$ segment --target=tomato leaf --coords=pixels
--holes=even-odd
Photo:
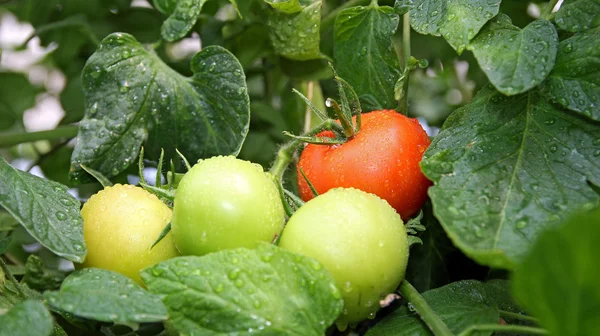
[[[22,124],[22,120],[24,111],[34,106],[35,102],[36,91],[27,78],[21,74],[9,72],[0,72],[0,131],[9,129]]]
[[[192,29],[196,22],[202,8],[206,0],[179,0],[171,14],[163,24],[161,30],[161,34],[164,39],[168,41],[176,41],[184,37]]]
[[[549,335],[600,335],[600,273],[597,268],[591,267],[600,253],[600,209],[593,212],[578,214],[570,218],[561,226],[545,232],[539,238],[527,256],[514,272],[514,295],[532,314],[538,318],[541,325],[547,329]]]
[[[282,335],[312,335],[323,334],[341,312],[343,303],[332,276],[315,260],[289,252],[271,245],[264,244],[253,250],[243,248],[212,253],[201,257],[190,256],[174,258],[142,271],[141,276],[151,291],[161,295],[169,311],[170,321],[175,329],[184,334],[214,334],[247,333],[252,331]]]
[[[414,4],[413,0],[396,0],[394,4],[394,11],[399,15],[403,15],[407,13],[414,8]]]
[[[322,4],[321,0],[316,0],[311,4],[295,11],[286,8],[286,12],[279,8],[286,4],[298,1],[296,0],[291,0],[284,2],[279,2],[279,6],[271,5],[277,9],[269,8],[267,22],[269,29],[269,38],[274,49],[277,54],[292,60],[302,61],[322,58],[319,47],[320,39],[320,30],[321,10]]]
[[[41,302],[33,300],[28,300],[17,304],[5,314],[0,316],[0,335],[5,336],[27,336],[31,335],[48,336],[52,334],[53,330],[53,319],[49,312]]]
[[[12,241],[12,236],[9,236],[5,237],[0,237],[0,254],[1,254],[5,253],[8,249]]]
[[[148,292],[142,288],[132,280],[115,272],[92,268],[88,268],[73,273],[66,278],[59,291],[48,291],[43,294],[52,309],[59,312],[71,314],[78,317],[104,322],[112,322],[117,324],[130,326],[139,323],[164,321],[168,318],[166,309],[158,296]]]
[[[561,6],[560,10],[555,15],[555,23],[562,29],[571,32],[581,32],[593,27],[600,25],[600,0],[565,0]]]
[[[0,204],[19,221],[22,226],[37,240],[44,246],[56,254],[72,261],[79,262],[83,261],[87,252],[83,236],[83,221],[79,213],[80,202],[68,193],[66,186],[16,169],[9,165],[4,159],[0,157]]]
[[[393,46],[391,38],[398,26],[399,18],[391,7],[372,5],[365,7],[353,7],[343,10],[336,18],[334,29],[334,56],[335,64],[340,76],[346,80],[354,89],[358,95],[366,110],[377,105],[383,108],[393,108],[397,105],[394,96],[394,84],[399,78],[401,73],[397,55]]]
[[[37,256],[32,254],[28,258],[25,267],[25,274],[22,280],[32,288],[41,291],[48,289],[53,290],[59,288],[65,277],[65,274],[57,270],[45,268],[42,260]]]
[[[464,280],[422,293],[423,297],[434,311],[446,324],[453,333],[458,334],[470,326],[477,324],[494,324],[498,322],[499,314],[496,304],[487,297],[486,284],[472,280]],[[410,311],[408,307],[402,306],[383,319],[367,332],[366,336],[389,336],[430,335],[429,327],[421,320],[416,312]],[[476,335],[491,335],[492,331]]]
[[[471,43],[469,47],[473,52],[481,67],[497,90],[507,95],[515,95],[526,91],[540,84],[548,75],[554,66],[558,45],[558,35],[553,25],[548,21],[541,19],[534,21],[522,29],[514,26],[508,16],[501,14],[489,23]]]
[[[298,12],[305,8],[305,7],[300,0],[263,0],[267,3],[274,8],[282,12],[290,14]],[[305,0],[302,2],[310,2]]]
[[[600,34],[600,27],[573,36],[560,43],[555,66],[543,85],[542,89],[545,94],[566,108],[578,112],[600,122],[600,44],[597,39]]]
[[[413,3],[413,8],[410,12],[411,25],[414,30],[422,34],[427,34],[438,36],[442,35],[453,48],[460,54],[463,52],[468,45],[470,40],[474,38],[487,21],[491,19],[498,14],[501,0],[415,0]]]
[[[555,224],[581,207],[591,208],[599,203],[599,197],[590,184],[600,186],[599,150],[600,140],[599,123],[582,119],[560,110],[539,97],[537,91],[508,98],[486,86],[468,105],[455,111],[447,120],[443,128],[424,155],[421,166],[425,175],[436,184],[429,189],[436,216],[454,243],[466,254],[480,263],[494,267],[511,269],[527,252],[540,231]]]
[[[140,146],[147,136],[146,152],[156,158],[164,145],[167,161],[176,156],[175,147],[194,162],[199,158],[238,153],[248,131],[249,119],[249,99],[242,67],[232,54],[218,46],[207,46],[191,60],[193,76],[188,78],[180,75],[165,65],[151,50],[147,50],[130,35],[115,33],[105,38],[97,50],[89,59],[83,71],[83,82],[86,106],[86,114],[79,127],[78,141],[73,152],[71,178],[79,182],[89,179],[78,165],[83,164],[109,177],[114,176],[125,170],[130,164],[136,161]]]

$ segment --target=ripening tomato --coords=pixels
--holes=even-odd
[[[343,330],[347,324],[356,323],[366,318],[373,318],[380,305],[379,301],[395,290],[404,277],[408,261],[409,249],[406,229],[398,213],[386,202],[375,195],[351,188],[335,188],[308,202],[292,215],[282,233],[279,246],[292,251],[318,260],[331,272],[344,299],[344,310],[336,322]]]
[[[143,284],[138,274],[140,270],[165,260],[178,256],[171,234],[166,235],[155,247],[151,247],[170,220],[172,213],[170,209],[154,195],[137,186],[117,184],[111,187],[107,187],[90,198],[84,205],[81,211],[81,215],[84,221],[84,237],[88,252],[85,260],[81,267],[95,267],[115,271],[131,278],[141,284]]]
[[[300,173],[299,169],[302,169],[319,194],[336,187],[353,187],[376,195],[384,199],[406,220],[415,214],[423,205],[427,198],[427,190],[431,183],[422,173],[419,165],[423,153],[430,143],[430,139],[416,119],[409,118],[392,110],[382,110],[362,114],[362,126],[360,132],[343,144],[339,145],[320,145],[310,144],[306,146],[302,153],[298,164],[298,182],[301,196],[304,201],[312,199],[313,195],[308,185]],[[325,137],[335,137],[331,131],[325,131],[318,135]]]
[[[270,175],[264,172],[260,165],[228,156],[221,156],[199,161],[188,171],[179,183],[174,202],[172,225],[172,230],[177,248],[184,255],[201,255],[222,250],[241,247],[254,248],[261,242],[271,242],[282,230],[285,219],[285,214],[276,184]]]

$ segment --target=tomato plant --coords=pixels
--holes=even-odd
[[[172,228],[175,244],[182,254],[203,255],[212,252],[240,247],[255,247],[261,242],[273,242],[283,227],[285,214],[275,183],[259,165],[232,157],[215,157],[197,162],[180,182],[174,202]]]
[[[111,0],[1,0],[0,13],[0,335],[205,335],[213,334],[306,335],[477,335],[506,334],[597,335],[600,275],[589,265],[598,252],[600,189],[600,6],[597,0]],[[360,192],[340,192],[336,187],[354,187],[384,199],[377,202]]]
[[[171,219],[171,210],[155,196],[139,187],[118,184],[111,187],[107,187],[90,198],[84,205],[81,211],[81,216],[83,220],[83,232],[88,255],[81,267],[95,267],[115,271],[131,278],[140,283],[139,271],[156,263],[178,256],[171,233],[160,242],[152,248],[154,242],[164,227]]]
[[[379,196],[391,204],[403,218],[407,219],[418,212],[427,199],[427,189],[431,183],[422,175],[419,164],[423,153],[431,141],[416,119],[412,119],[390,110],[363,113],[361,130],[357,135],[344,144],[329,146],[309,144],[303,150],[297,166],[298,170],[302,169],[307,178],[319,194],[336,187],[354,187]],[[313,198],[312,191],[301,172],[298,172],[299,191],[303,200],[307,201]],[[327,131],[317,135],[323,137],[334,137],[333,132]]]
[[[349,323],[356,323],[368,318],[373,318],[379,307],[379,301],[383,299],[397,288],[404,276],[408,260],[408,241],[405,228],[399,216],[388,203],[374,195],[355,189],[335,188],[316,198],[300,208],[290,219],[281,237],[280,247],[314,258],[319,261],[333,273],[344,300],[344,309],[337,323],[344,328]]]

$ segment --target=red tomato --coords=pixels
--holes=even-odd
[[[392,110],[382,110],[362,114],[362,126],[360,132],[342,145],[322,145],[308,144],[302,152],[298,165],[298,180],[301,197],[305,202],[313,198],[310,188],[300,173],[299,168],[302,169],[319,194],[323,194],[330,189],[338,187],[351,187],[372,193],[387,201],[401,216],[405,220],[416,214],[427,199],[427,190],[431,183],[422,173],[419,165],[423,153],[430,143],[430,139],[416,119],[409,118]],[[333,131],[325,131],[318,135],[324,137],[334,137]]]

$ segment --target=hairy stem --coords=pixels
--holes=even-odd
[[[517,319],[522,321],[526,321],[534,323],[538,322],[536,318],[526,315],[524,315],[507,311],[501,310],[499,310],[500,316],[503,317],[513,319]]]
[[[534,327],[515,325],[484,324],[479,325],[473,325],[461,332],[458,336],[469,336],[478,331],[484,331],[501,332],[503,333],[508,332],[512,332],[521,334],[542,335],[547,335],[549,334],[545,329]]]
[[[407,280],[403,280],[399,288],[401,295],[405,297],[428,327],[436,336],[452,336],[453,334],[447,326],[431,308],[426,301],[420,294]]]
[[[281,181],[281,179],[285,170],[291,161],[294,153],[304,142],[299,139],[294,139],[281,147],[278,152],[275,160],[269,172],[275,177],[277,181]],[[340,125],[336,123],[331,119],[327,119],[309,131],[303,134],[302,137],[313,137],[319,133],[326,130],[336,130],[338,133],[343,132]]]
[[[340,6],[336,8],[331,11],[322,19],[321,24],[321,31],[325,31],[333,25],[338,14],[343,10],[350,7],[367,4],[371,0],[351,0],[344,3]]]
[[[12,132],[0,133],[0,148],[5,147],[9,147],[14,145],[42,140],[53,140],[67,138],[72,138],[77,135],[78,127],[76,126],[60,126],[55,129],[35,132]]]
[[[411,56],[410,35],[411,31],[410,22],[410,18],[409,13],[405,13],[403,17],[403,40],[402,44],[404,69],[405,76],[403,86],[403,95],[400,104],[403,114],[408,115],[408,99],[409,81],[410,71],[405,70],[409,67],[410,58]]]
[[[23,291],[22,290],[20,283],[15,279],[13,275],[8,268],[4,260],[0,257],[0,267],[9,281],[13,283],[19,294],[22,298],[23,299],[27,299],[27,297]]]

